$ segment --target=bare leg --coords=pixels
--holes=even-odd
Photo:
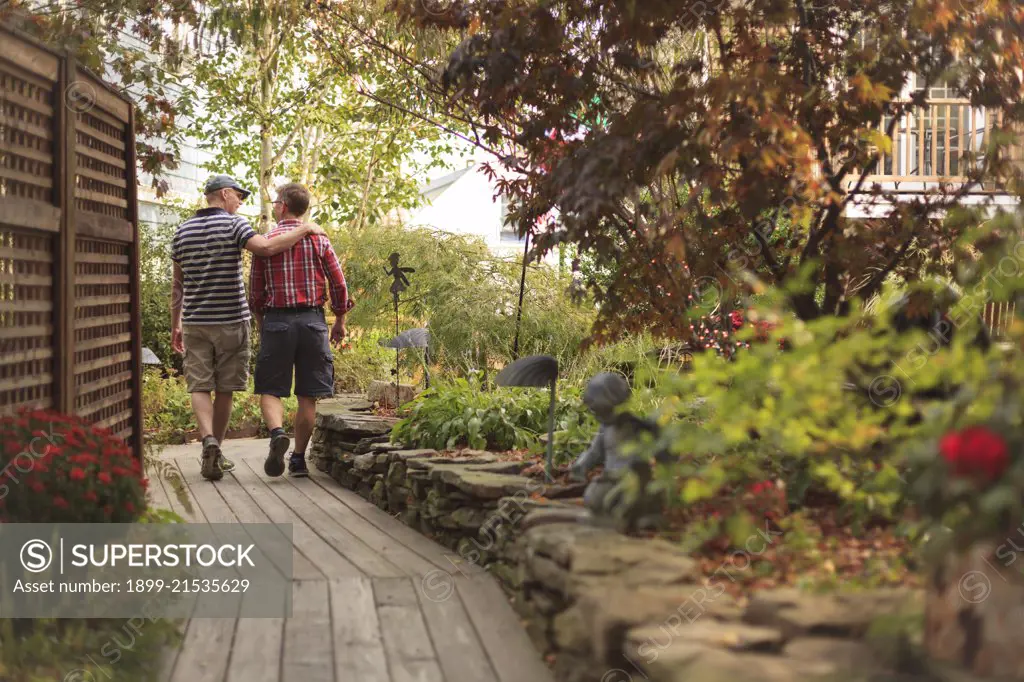
[[[264,420],[269,430],[282,427],[283,423],[283,404],[280,398],[270,395],[261,395],[261,409]]]
[[[233,405],[233,392],[217,392],[214,399],[213,408],[213,433],[220,444],[224,442],[230,422]]]
[[[196,419],[197,425],[201,439],[205,438],[212,435],[216,437],[214,430],[214,407],[210,392],[195,392],[191,394],[191,403]]]
[[[308,397],[298,396],[298,406],[295,418],[295,452],[300,453],[305,453],[308,443],[310,439],[315,425],[316,411],[316,399]]]

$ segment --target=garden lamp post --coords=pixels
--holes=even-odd
[[[553,461],[553,446],[557,380],[558,376],[558,363],[555,358],[545,355],[534,355],[517,360],[503,369],[496,378],[497,385],[504,387],[550,387],[550,399],[548,421],[548,436],[546,452],[546,470],[548,477],[552,479]]]

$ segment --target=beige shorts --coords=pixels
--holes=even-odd
[[[250,352],[250,321],[221,325],[183,325],[183,342],[185,350],[183,366],[188,392],[213,392],[244,391],[248,387]]]

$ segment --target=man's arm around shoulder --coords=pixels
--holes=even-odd
[[[271,238],[252,232],[241,245],[256,256],[265,257],[271,257],[287,250],[309,235],[327,235],[321,227],[309,223],[305,223],[291,230],[279,234]]]

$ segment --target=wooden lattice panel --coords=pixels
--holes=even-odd
[[[53,321],[54,301],[53,288],[54,234],[24,231],[0,225],[0,406],[15,409],[19,407],[50,408],[53,404]]]
[[[126,440],[132,437],[132,399],[133,393],[132,362],[131,275],[130,244],[78,237],[76,241],[75,266],[74,364],[75,378],[75,412],[100,427],[108,428]]]
[[[76,210],[122,220],[128,220],[128,192],[126,164],[126,124],[102,107],[103,102],[97,101],[85,110],[75,114],[77,164],[75,192]],[[80,88],[86,90],[83,107],[89,104],[90,87],[84,80]]]
[[[4,59],[0,59],[0,150],[0,197],[36,201],[53,204],[53,105],[55,84]]]

